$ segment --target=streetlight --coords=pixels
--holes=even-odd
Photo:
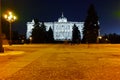
[[[100,41],[102,38],[102,36],[98,36],[97,39],[97,43],[100,43]]]
[[[2,8],[1,4],[1,0],[0,1],[0,53],[4,52],[4,49],[2,43],[2,32],[1,28],[2,30],[1,23],[1,16],[2,18],[1,13],[2,13],[1,6]]]
[[[9,43],[11,46],[12,42],[12,38],[11,31],[11,26],[12,22],[13,22],[17,19],[15,15],[10,11],[8,13],[4,15],[4,18],[9,22],[10,26],[9,30],[10,30],[9,34],[10,32],[10,39]]]
[[[32,43],[32,37],[30,35],[29,41],[30,39],[30,43]]]

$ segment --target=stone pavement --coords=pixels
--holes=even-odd
[[[38,50],[33,51],[33,53],[30,53],[30,52],[26,54],[26,52],[17,58],[15,59],[13,59],[7,63],[9,65],[5,66],[2,66],[5,68],[1,68],[0,71],[1,79],[6,80],[120,80],[120,45],[109,45],[111,44],[103,45],[80,45],[62,45],[59,44],[55,45],[43,45],[43,48],[42,45],[35,47],[37,46],[33,46],[32,48],[34,47]]]
[[[25,56],[23,54],[19,56],[18,58],[16,58],[18,55],[11,58],[8,58],[9,61],[5,62],[5,63],[0,65],[2,67],[0,68],[0,74],[1,76],[0,76],[0,79],[4,79],[5,77],[9,76],[19,70],[30,63],[30,62],[34,61],[36,59],[40,56],[38,56],[39,55],[34,53],[34,54],[30,54],[30,55]],[[16,59],[13,59],[13,58],[16,58]],[[22,56],[21,58],[20,56]],[[14,51],[13,51],[14,52]],[[20,58],[19,57],[20,57]]]
[[[0,75],[0,80],[4,80],[4,79],[12,74],[13,74],[22,68],[27,65],[31,62],[38,58],[40,55],[41,54],[37,54],[38,52],[34,50],[34,54],[32,54],[33,50],[32,47],[29,51],[28,49],[29,45],[26,46],[28,47],[21,46],[23,45],[17,46],[11,45],[13,46],[6,46],[8,47],[4,46],[5,52],[0,54],[0,73],[1,77]]]

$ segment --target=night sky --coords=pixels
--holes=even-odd
[[[44,22],[48,21],[52,22],[57,21],[61,15],[63,11],[64,15],[68,20],[69,21],[79,21],[84,22],[85,19],[87,15],[87,11],[89,6],[91,3],[94,4],[95,8],[99,18],[101,33],[102,35],[106,33],[115,33],[120,34],[120,0],[2,0],[2,14],[6,12],[4,11],[11,10],[18,16],[18,20],[13,23],[12,28],[14,30],[16,30],[23,34],[25,34],[27,26],[26,25],[27,22],[30,21],[35,18],[39,19],[39,21],[44,21]]]

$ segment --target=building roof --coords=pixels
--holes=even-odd
[[[60,18],[58,18],[58,22],[67,22],[67,19],[68,18],[64,17],[63,12]]]

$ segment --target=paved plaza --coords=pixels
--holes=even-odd
[[[120,44],[81,44],[77,45],[65,44],[36,44],[38,45],[32,44],[25,44],[23,45],[14,45],[10,46],[6,45],[4,46],[5,52],[6,53],[0,54],[0,80],[120,80]]]

